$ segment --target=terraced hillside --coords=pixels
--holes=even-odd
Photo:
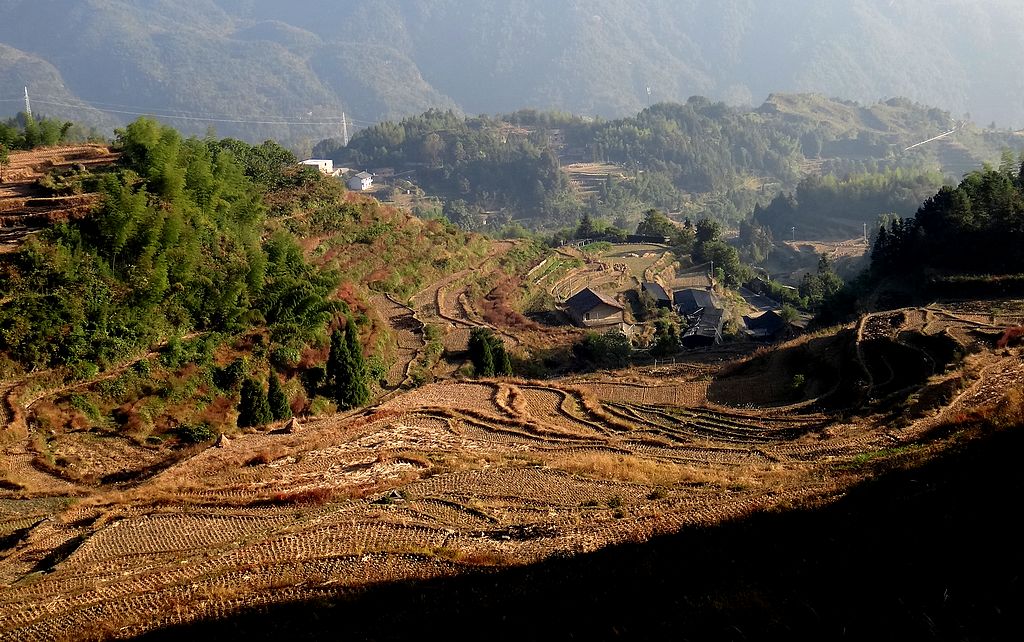
[[[614,545],[735,520],[763,511],[832,503],[871,472],[860,464],[905,451],[942,453],[951,438],[939,428],[959,414],[991,404],[1024,386],[1024,353],[1020,347],[995,348],[1004,327],[1024,322],[1024,301],[1006,301],[993,308],[951,304],[872,315],[836,334],[805,338],[738,362],[682,364],[550,381],[449,379],[393,395],[370,409],[247,434],[159,459],[153,446],[81,432],[47,436],[31,426],[11,425],[4,432],[5,481],[0,488],[0,638],[26,640],[127,637],[178,623],[229,616],[244,608],[341,596],[349,591],[398,581],[446,578],[590,553]],[[789,382],[793,363],[807,363],[808,356],[839,363],[817,386],[768,388],[754,404],[746,391],[770,378]],[[32,452],[41,444],[96,474],[61,479]],[[414,298],[412,308],[434,301],[438,317],[457,325],[471,321],[448,313],[448,284]],[[413,313],[396,303],[387,318],[406,325]]]
[[[111,165],[118,157],[105,146],[99,145],[76,145],[39,149],[28,152],[15,152],[10,155],[10,164],[3,169],[3,180],[0,184],[0,253],[9,252],[16,248],[25,236],[51,223],[81,217],[88,213],[96,202],[96,194],[56,194],[39,186],[39,181],[50,172],[86,171]]]

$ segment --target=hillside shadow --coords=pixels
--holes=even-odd
[[[358,640],[448,639],[535,640],[671,639],[676,640],[1012,640],[1024,627],[1023,550],[1019,542],[1014,500],[1024,490],[1017,453],[1024,447],[1024,430],[1017,428],[973,441],[916,469],[881,473],[827,508],[761,514],[747,520],[705,529],[691,529],[639,545],[618,546],[575,558],[556,559],[530,567],[470,574],[456,578],[388,585],[340,594],[318,602],[296,603],[243,612],[229,619],[176,627],[143,636],[144,640],[210,639],[287,640],[341,639]]]

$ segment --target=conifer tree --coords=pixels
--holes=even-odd
[[[497,376],[513,376],[513,371],[510,356],[505,348],[501,346],[498,351],[495,367]]]
[[[276,373],[271,373],[269,381],[267,398],[271,414],[274,420],[281,420],[290,418],[292,414],[288,399],[281,386],[280,381]]]
[[[254,379],[246,378],[242,385],[240,401],[238,408],[239,414],[237,422],[238,427],[249,427],[265,425],[273,420],[269,403],[261,385]]]
[[[494,351],[490,342],[485,340],[481,343],[480,364],[477,370],[477,375],[483,377],[493,377],[495,373]]]
[[[339,409],[346,410],[364,405],[370,398],[365,361],[357,335],[354,321],[350,319],[347,323],[344,332],[340,329],[335,330],[331,338],[331,349],[327,364],[328,385],[332,396],[338,404]]]
[[[365,405],[370,400],[370,392],[367,380],[367,371],[365,359],[362,352],[362,347],[359,341],[355,324],[350,318],[346,325],[345,339],[349,355],[349,397],[350,407],[357,407]]]
[[[347,377],[348,364],[349,360],[348,349],[343,332],[340,328],[333,331],[330,342],[330,350],[326,364],[326,386],[333,398],[341,405],[343,400],[342,387]]]
[[[503,343],[489,328],[477,327],[472,330],[469,342],[469,356],[474,366],[476,377],[492,377],[496,374],[511,374],[511,363],[504,364],[503,361],[508,361],[508,356],[505,352]],[[508,373],[505,369],[506,364]]]

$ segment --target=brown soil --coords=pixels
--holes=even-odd
[[[857,463],[908,449],[942,449],[935,430],[954,417],[996,403],[1024,385],[1022,349],[974,346],[963,365],[942,362],[943,343],[919,337],[953,337],[989,326],[966,315],[984,311],[938,307],[872,315],[839,335],[809,337],[735,363],[694,362],[553,381],[444,381],[401,393],[366,411],[308,422],[294,432],[272,431],[237,436],[221,446],[180,452],[67,427],[46,435],[31,426],[24,437],[6,430],[4,483],[0,488],[0,538],[7,546],[0,564],[0,636],[13,639],[124,637],[202,617],[222,617],[245,607],[318,598],[354,588],[396,581],[451,577],[476,569],[531,564],[726,521],[803,502],[830,503],[869,473]],[[773,404],[752,404],[745,388],[787,375],[802,362],[827,355],[850,362],[801,401],[765,398]],[[871,378],[873,389],[856,398],[858,406],[834,410],[819,402],[832,396],[850,374]],[[925,379],[893,357],[904,353],[932,358]],[[412,317],[412,311],[394,302],[383,311],[391,322]],[[400,340],[401,363],[417,350],[411,325],[407,345]],[[902,421],[893,421],[893,395],[908,387],[900,397]],[[413,301],[425,308],[438,299],[426,295]]]

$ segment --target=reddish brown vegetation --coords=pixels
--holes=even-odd
[[[497,326],[529,330],[540,330],[542,326],[527,318],[510,306],[509,301],[517,298],[518,291],[521,285],[521,280],[517,277],[509,277],[504,279],[493,289],[487,295],[481,303],[483,317],[487,322]]]
[[[997,347],[1001,349],[1024,342],[1024,326],[1016,326],[1007,329],[997,343]]]
[[[228,418],[235,412],[234,403],[229,397],[219,396],[214,399],[201,415],[201,420],[213,426],[223,425],[228,423]]]

